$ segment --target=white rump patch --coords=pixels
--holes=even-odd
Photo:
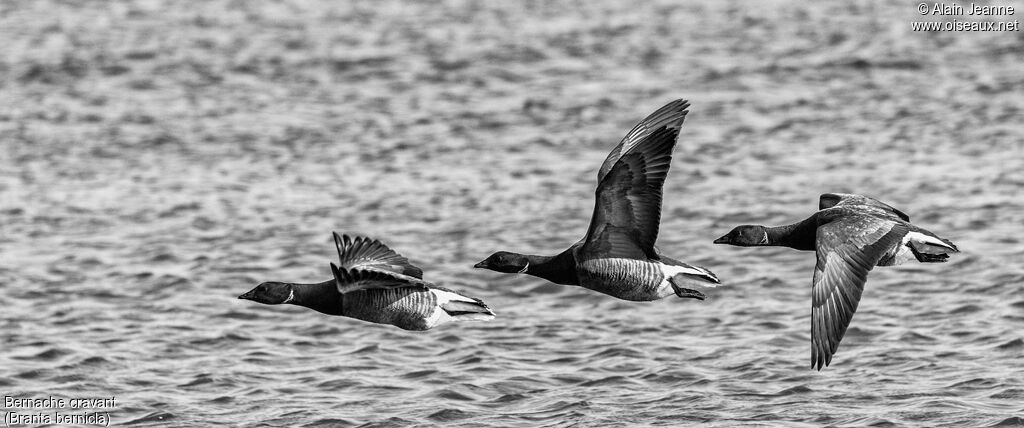
[[[437,304],[433,309],[433,311],[426,321],[429,328],[452,321],[492,320],[495,315],[482,313],[478,314],[464,314],[452,317],[441,306],[450,302],[466,302],[476,305],[480,305],[477,300],[449,291],[432,288],[428,290],[435,295],[437,299]]]
[[[917,260],[909,246],[910,242],[948,249],[955,252],[956,250],[941,240],[931,236],[918,232],[908,232],[903,238],[899,245],[892,249],[886,256],[894,258],[888,265],[894,266]]]
[[[942,247],[953,251],[957,251],[955,249],[941,240],[931,236],[918,232],[913,232],[913,231],[906,234],[903,239],[901,245],[905,245],[912,241],[918,243]]]
[[[460,301],[467,302],[476,303],[476,300],[456,293],[444,290],[436,289],[431,288],[429,291],[433,293],[437,297],[438,301],[437,302],[439,306],[452,301]]]
[[[697,266],[690,267],[670,265],[659,263],[661,271],[665,277],[664,281],[666,286],[671,286],[668,283],[668,279],[673,277],[680,273],[685,274],[701,276],[704,276],[717,279],[717,276],[708,270]],[[696,278],[691,278],[693,279],[692,283],[705,287],[717,287],[719,284],[711,281],[702,281]]]

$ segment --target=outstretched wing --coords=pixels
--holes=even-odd
[[[837,206],[864,205],[875,207],[896,215],[896,216],[905,221],[910,222],[909,216],[903,212],[895,208],[876,199],[862,195],[838,193],[825,193],[820,196],[819,201],[819,210]]]
[[[599,182],[596,192],[596,205],[584,244],[586,251],[601,251],[612,257],[641,258],[658,258],[654,246],[659,229],[663,185],[670,167],[672,152],[689,105],[685,100],[676,100],[656,111],[638,124],[609,155],[599,173]]]
[[[644,141],[652,134],[663,128],[673,128],[677,134],[690,105],[687,100],[673,100],[638,123],[620,142],[609,154],[598,171],[598,183],[602,182],[607,174],[624,154],[628,153],[638,144]]]
[[[845,333],[860,300],[868,272],[876,265],[886,252],[898,244],[907,231],[906,224],[873,216],[850,215],[818,227],[816,235],[816,247],[817,261],[812,281],[811,354],[812,367],[818,370],[830,364],[832,357]]]
[[[422,279],[422,270],[411,264],[408,260],[379,241],[364,237],[358,236],[353,239],[347,235],[339,236],[335,231],[333,235],[340,260],[341,269],[348,270],[356,269],[363,270],[382,271]]]
[[[343,294],[366,289],[384,289],[407,288],[411,287],[424,290],[429,289],[429,283],[417,278],[388,272],[371,270],[349,269],[339,268],[336,264],[330,263],[338,291]]]

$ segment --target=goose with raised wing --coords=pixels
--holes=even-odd
[[[713,273],[703,267],[695,266],[662,255],[655,247],[661,216],[663,186],[671,163],[672,153],[689,106],[686,100],[674,100],[639,122],[609,154],[599,170],[595,207],[586,237],[559,254],[552,256],[528,255],[504,251],[496,252],[474,266],[504,273],[524,273],[559,284],[580,286],[618,298],[633,301],[652,301],[674,294],[682,298],[694,298],[702,300],[706,297],[698,288],[718,286],[719,280]]]
[[[390,324],[406,330],[426,330],[445,323],[455,321],[489,320],[494,318],[494,312],[482,301],[422,280],[422,270],[379,241],[363,237],[340,236],[333,233],[340,260],[339,266],[331,263],[334,278],[318,283],[265,282],[238,297],[269,305],[290,304],[306,307],[325,314],[354,318],[373,323]]]

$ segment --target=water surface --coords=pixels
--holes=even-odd
[[[1018,426],[1024,424],[1024,300],[1022,296],[1024,147],[1021,33],[910,33],[915,4],[859,6],[834,0],[805,5],[756,2],[651,3],[641,7],[611,1],[519,4],[281,1],[259,6],[243,2],[35,2],[0,5],[0,231],[0,393],[17,397],[117,397],[111,425],[359,426],[456,425],[480,426],[767,425],[804,426]],[[667,181],[659,247],[668,255],[713,269],[725,282],[703,302],[671,298],[649,304],[627,302],[530,278],[469,268],[496,249],[554,255],[583,236],[590,218],[598,166],[635,121],[677,96],[693,102]],[[963,250],[948,263],[881,268],[871,274],[856,317],[829,369],[810,371],[810,283],[815,257],[788,249],[747,249],[712,245],[710,241],[741,223],[784,224],[811,215],[821,192],[869,193],[908,213],[916,223],[952,240]],[[298,307],[267,307],[234,298],[265,279],[310,282],[329,278],[333,230],[379,237],[424,269],[426,278],[486,300],[500,316],[494,322],[454,324],[419,333],[318,314]]]

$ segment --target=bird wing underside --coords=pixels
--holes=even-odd
[[[664,183],[671,164],[672,154],[688,104],[684,101],[678,100],[663,107],[643,121],[611,153],[599,173],[599,183],[595,194],[596,198],[595,208],[585,241],[586,251],[603,251],[606,257],[647,258],[658,258],[654,246],[659,229]]]
[[[678,133],[690,105],[688,101],[679,99],[671,102],[660,108],[639,122],[620,142],[608,155],[599,170],[598,177],[598,183],[602,182],[607,174],[621,157],[633,150],[635,146],[641,143],[660,129],[666,128]]]
[[[811,330],[812,348],[812,367],[819,370],[830,363],[859,303],[868,273],[893,246],[897,245],[907,229],[904,224],[871,216],[848,216],[818,227],[816,238],[817,261],[812,282],[812,326]]]

